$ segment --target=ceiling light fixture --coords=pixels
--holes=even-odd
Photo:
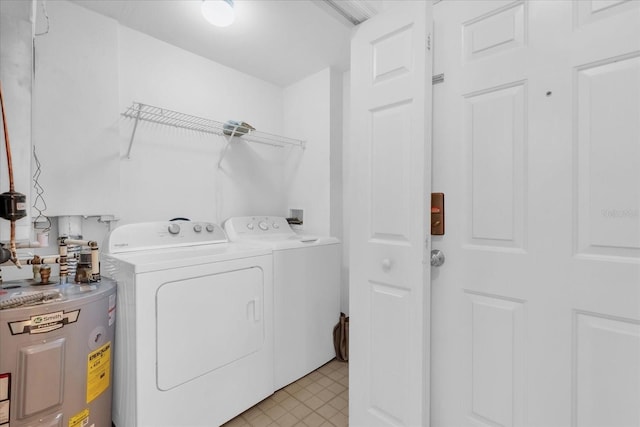
[[[207,21],[213,25],[221,27],[226,27],[230,25],[234,22],[235,18],[234,5],[233,0],[203,0],[201,7],[202,14]]]

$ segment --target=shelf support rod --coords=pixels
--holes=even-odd
[[[238,126],[236,126],[232,131],[231,136],[230,134],[229,138],[224,138],[227,140],[224,148],[222,152],[221,153],[220,158],[218,164],[218,168],[220,168],[222,162],[225,156],[231,142],[236,133]]]
[[[129,143],[128,149],[126,157],[129,159],[131,158],[130,154],[131,154],[132,147],[139,120],[142,107],[142,104],[138,104],[137,114],[136,115],[134,125]]]

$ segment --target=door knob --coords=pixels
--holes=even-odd
[[[431,252],[431,258],[430,262],[431,266],[435,267],[439,267],[443,265],[445,261],[445,257],[443,252],[437,249],[433,249]]]
[[[381,265],[382,269],[386,271],[390,270],[390,269],[392,265],[392,261],[388,258],[386,258],[381,261]]]

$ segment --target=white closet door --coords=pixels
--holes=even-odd
[[[351,92],[352,100],[352,135],[351,170],[354,174],[351,188],[352,212],[350,299],[350,426],[419,426],[428,422],[429,300],[430,296],[428,215],[430,199],[431,125],[431,55],[429,44],[431,25],[431,2],[393,2],[389,9],[357,27],[352,38]]]
[[[432,426],[639,426],[640,418],[640,1],[579,1],[443,1],[435,5],[436,73],[445,73],[445,82],[434,86],[434,190],[446,192],[447,234],[432,243],[447,254],[447,263],[434,275],[432,301]]]

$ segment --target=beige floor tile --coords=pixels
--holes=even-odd
[[[305,389],[300,389],[299,391],[295,392],[292,396],[302,402],[304,402],[313,396],[314,395]]]
[[[337,395],[341,393],[346,390],[346,387],[337,382],[335,382],[327,387],[326,389]]]
[[[277,391],[272,395],[222,426],[227,427],[348,427],[348,363],[333,360],[324,365],[317,370]]]
[[[258,416],[263,414],[263,412],[259,407],[255,406],[241,414],[241,415],[245,420],[250,421],[254,418]]]
[[[324,389],[322,386],[315,382],[312,382],[306,386],[305,385],[305,389],[312,393],[312,394],[316,394]]]
[[[307,387],[309,385],[314,383],[314,380],[313,380],[307,376],[306,376],[302,378],[301,378],[294,383],[296,383],[303,387]]]
[[[325,419],[318,414],[314,412],[313,412],[303,419],[303,421],[307,426],[312,427],[318,427],[326,421]]]
[[[327,378],[328,377],[335,381],[338,381],[346,376],[342,373],[338,371],[334,371],[327,374]]]
[[[348,427],[348,417],[341,413],[338,413],[329,419],[329,420],[334,426],[339,427]]]
[[[336,396],[336,393],[333,392],[327,388],[322,390],[316,394],[316,398],[317,397],[324,403],[328,402]]]
[[[320,407],[327,403],[316,396],[313,396],[306,401],[303,403],[313,410],[315,410]]]
[[[300,420],[304,419],[307,416],[313,411],[305,405],[304,404],[300,404],[291,410],[290,413]]]
[[[349,386],[349,378],[348,376],[344,376],[339,380],[337,382],[342,385],[348,388]]]
[[[327,364],[316,370],[322,374],[327,375],[335,370],[335,368],[329,364]]]
[[[252,419],[249,423],[252,427],[265,427],[271,424],[272,424],[273,420],[265,414],[262,414]]]
[[[348,406],[348,402],[344,399],[338,396],[329,402],[329,404],[335,408],[340,411],[341,410]]]
[[[278,404],[279,403],[270,397],[269,397],[258,404],[258,407],[264,412],[265,412],[270,408]]]
[[[289,394],[293,394],[298,391],[302,389],[303,387],[298,384],[294,382],[285,387],[284,390],[288,392]]]
[[[290,397],[289,393],[283,389],[281,389],[274,393],[271,397],[273,400],[279,403],[286,399]]]
[[[336,359],[334,359],[327,364],[335,369],[345,367],[349,366],[348,365],[346,362],[342,362]]]
[[[330,385],[334,382],[331,378],[324,376],[315,381],[323,387],[327,387]]]
[[[280,405],[277,405],[272,407],[265,411],[265,414],[268,416],[273,420],[277,420],[285,414],[288,412],[285,408]]]
[[[317,371],[315,371],[305,376],[315,382],[316,381],[317,381],[324,376],[320,373]]]
[[[321,407],[317,409],[315,411],[326,419],[329,419],[333,416],[339,411],[330,405],[326,404]]]
[[[280,405],[286,410],[290,412],[297,406],[301,404],[302,403],[292,396],[291,396],[284,400],[284,401],[280,402]]]
[[[296,425],[300,422],[299,421],[296,417],[289,413],[287,413],[281,417],[273,423],[280,427],[291,427]]]

